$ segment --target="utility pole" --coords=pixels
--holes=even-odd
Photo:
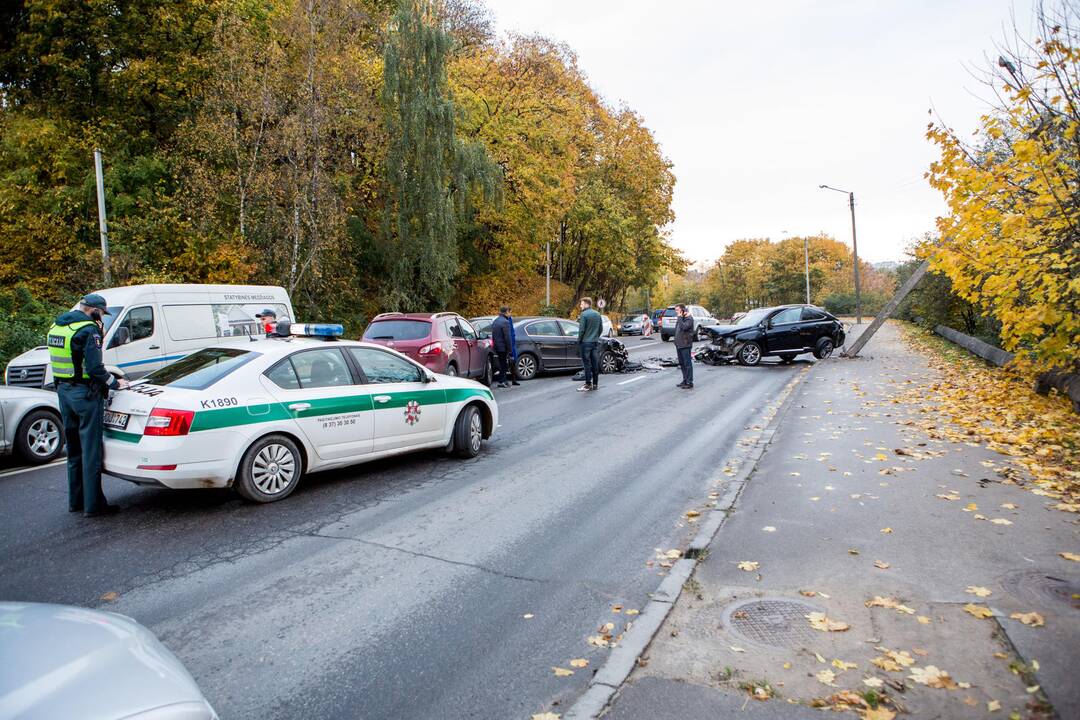
[[[855,206],[854,193],[852,192],[839,189],[822,184],[819,188],[841,192],[849,196],[849,204],[851,216],[852,229],[854,286],[857,320],[856,324],[862,324],[860,287],[859,272],[859,262],[857,250],[855,215]]]
[[[100,149],[95,149],[94,154],[99,225],[103,270],[103,283],[107,288],[112,285],[105,203],[103,183],[102,156]]]

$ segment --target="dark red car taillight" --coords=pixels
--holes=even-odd
[[[194,417],[194,411],[178,410],[163,408],[156,408],[150,413],[143,432],[144,436],[183,436],[188,434]]]

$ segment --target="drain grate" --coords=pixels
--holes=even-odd
[[[1001,578],[1002,587],[1011,595],[1033,602],[1043,602],[1048,601],[1058,603],[1075,608],[1080,608],[1080,601],[1074,600],[1074,596],[1080,595],[1080,584],[1061,577],[1049,571],[1038,571],[1017,570],[1008,573]]]
[[[786,598],[761,598],[734,604],[725,609],[722,616],[723,625],[734,633],[751,642],[771,646],[797,649],[812,644],[818,639],[805,617],[808,613],[823,611],[820,607],[802,601]]]

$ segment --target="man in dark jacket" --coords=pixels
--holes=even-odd
[[[67,448],[67,467],[69,487],[69,512],[82,511],[87,518],[115,512],[118,508],[108,503],[101,489],[104,402],[108,390],[127,388],[127,381],[114,378],[106,369],[102,360],[102,333],[98,324],[108,312],[105,299],[96,293],[83,297],[77,309],[60,315],[47,333],[47,341],[64,429]]]
[[[502,306],[499,314],[492,323],[491,330],[493,345],[498,361],[499,369],[497,380],[497,388],[508,388],[507,377],[508,359],[514,351],[514,341],[513,330],[510,320],[510,307]]]
[[[584,373],[584,383],[577,391],[597,391],[600,369],[598,343],[602,330],[602,320],[600,314],[592,308],[592,298],[584,297],[580,303],[581,313],[578,318],[579,330],[578,336]]]
[[[676,386],[683,389],[693,389],[693,361],[691,352],[695,331],[693,318],[684,304],[677,304],[676,309],[677,320],[674,339],[679,365],[682,372],[683,381]]]

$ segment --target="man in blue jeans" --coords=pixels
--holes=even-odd
[[[677,386],[682,389],[693,389],[693,359],[691,353],[695,331],[693,318],[684,304],[677,304],[676,309],[677,318],[674,339],[679,364],[683,379]]]
[[[600,372],[598,341],[602,331],[602,320],[600,314],[592,308],[592,298],[586,297],[580,301],[581,313],[578,318],[579,330],[578,338],[579,342],[584,373],[584,384],[578,388],[578,392],[593,391],[598,390],[598,380]]]

